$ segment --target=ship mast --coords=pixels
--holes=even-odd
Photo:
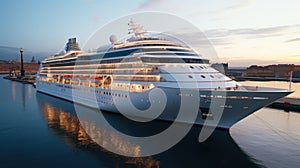
[[[147,32],[143,31],[143,26],[140,25],[135,22],[131,19],[129,23],[128,22],[128,26],[131,27],[127,30],[129,30],[128,34],[133,34],[133,38],[137,39],[141,39],[144,38],[144,34]]]
[[[290,91],[292,88],[292,81],[293,71],[291,71],[290,74],[289,88]]]

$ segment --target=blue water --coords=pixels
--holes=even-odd
[[[122,156],[109,152],[92,141],[82,128],[76,115],[73,104],[59,99],[36,92],[34,88],[30,85],[26,85],[0,78],[0,110],[0,167],[84,167],[150,167],[266,167],[299,167],[300,163],[300,135],[299,131],[300,125],[300,117],[299,113],[289,113],[279,110],[265,108],[257,112],[253,115],[234,126],[230,131],[231,135],[227,132],[216,130],[212,136],[202,144],[197,141],[200,129],[195,127],[189,133],[183,140],[172,148],[160,154],[152,156],[136,158]],[[122,123],[122,116],[117,115],[105,114],[112,122]],[[162,122],[157,122],[151,127],[166,127],[166,123]],[[137,127],[131,126],[129,129],[144,129]],[[93,110],[86,108],[87,112],[93,113]]]

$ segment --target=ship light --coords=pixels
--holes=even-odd
[[[159,81],[160,80],[160,76],[156,76],[156,81]]]
[[[149,89],[150,89],[154,88],[154,84],[150,83],[152,84],[149,84]]]

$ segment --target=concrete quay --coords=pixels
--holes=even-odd
[[[286,97],[279,99],[273,103],[268,106],[269,107],[273,108],[282,109],[288,112],[291,111],[295,111],[300,112],[300,99],[296,98],[291,98]]]

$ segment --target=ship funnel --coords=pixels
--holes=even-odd
[[[81,50],[78,43],[77,44],[77,39],[75,38],[69,38],[67,43],[66,44],[65,50],[66,52],[73,51],[80,51]]]

